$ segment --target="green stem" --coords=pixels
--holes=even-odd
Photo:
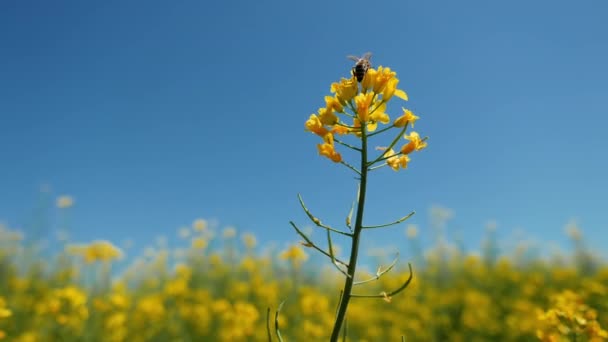
[[[361,125],[361,138],[362,142],[361,151],[360,189],[358,199],[355,225],[352,237],[351,253],[347,271],[348,276],[345,280],[342,297],[331,336],[330,341],[337,342],[340,336],[340,332],[345,318],[353,287],[358,256],[360,237],[363,227],[363,216],[365,204],[366,191],[368,167],[367,162],[367,134],[364,122]]]

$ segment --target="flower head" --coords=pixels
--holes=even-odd
[[[309,119],[307,120],[305,124],[306,130],[307,130],[322,137],[328,132],[326,128],[323,125],[323,124],[320,119],[316,114],[311,114]]]
[[[337,97],[327,96],[325,96],[326,108],[333,111],[338,112],[343,112],[344,110],[343,106],[340,102]]]
[[[375,81],[377,72],[374,68],[369,68],[361,84],[364,92],[366,92],[372,88],[373,88]]]
[[[324,156],[337,163],[342,160],[341,154],[336,151],[335,152],[333,136],[331,133],[327,133],[324,137],[324,144],[318,144],[317,146],[319,154]]]
[[[406,155],[395,155],[387,159],[387,163],[394,171],[398,171],[400,169],[406,169],[410,160],[410,158]]]
[[[403,110],[403,115],[396,119],[395,118],[394,125],[396,127],[403,127],[407,124],[410,124],[413,129],[415,122],[415,121],[419,119],[419,117],[413,114],[412,111],[408,110],[409,109],[402,108]]]
[[[397,89],[397,85],[400,81],[395,77],[394,77],[389,80],[388,81],[384,90],[382,94],[383,95],[382,99],[384,100],[382,101],[388,101],[394,96],[396,96],[406,101],[408,100],[408,96],[407,95],[403,90]]]
[[[63,195],[58,197],[56,203],[57,207],[61,208],[62,209],[72,207],[74,203],[74,198],[68,195]]]
[[[339,83],[332,83],[330,88],[331,92],[336,94],[336,98],[342,105],[346,105],[350,100],[354,98],[358,91],[358,84],[355,78],[348,79],[342,78]]]
[[[69,245],[65,248],[69,254],[77,255],[83,258],[86,263],[93,263],[98,261],[105,262],[109,262],[123,257],[123,253],[121,249],[112,244],[110,241],[98,240],[86,245]]]
[[[291,246],[282,252],[281,251],[280,257],[281,259],[290,261],[293,265],[298,265],[307,260],[308,259],[308,255],[307,254],[299,245],[296,244]]]
[[[400,152],[406,155],[410,153],[415,150],[419,151],[423,149],[427,146],[427,143],[421,139],[418,133],[413,131],[409,135],[405,135],[404,138],[410,141],[409,142],[409,143],[403,146]]]
[[[197,219],[193,222],[192,226],[194,230],[195,231],[200,232],[205,231],[208,225],[206,220],[204,219]]]
[[[402,115],[393,121],[392,125],[380,128],[377,126],[390,124],[391,118],[388,103],[395,97],[408,101],[406,92],[398,88],[399,82],[396,72],[387,67],[380,66],[376,69],[368,68],[360,84],[354,74],[349,78],[341,78],[339,82],[332,83],[330,89],[333,95],[324,97],[325,106],[318,109],[317,113],[311,114],[305,124],[306,130],[322,138],[323,142],[317,145],[318,153],[334,162],[343,164],[350,167],[334,143],[336,135],[347,136],[337,141],[343,148],[361,149],[347,140],[353,138],[366,139],[394,128],[401,128],[399,135],[405,134],[409,123],[412,127],[418,118],[411,111],[404,108]],[[426,145],[425,139],[420,138],[416,132],[403,136],[410,141],[397,153],[390,157],[380,157],[371,163],[384,162],[395,170],[406,168],[409,161],[408,154],[413,151],[423,149]],[[393,138],[393,143],[388,147],[392,149],[398,139]]]
[[[373,102],[374,94],[372,93],[360,93],[354,99],[357,111],[357,115],[359,120],[364,123],[369,120],[369,111],[371,106]]]
[[[396,78],[396,73],[389,68],[380,66],[377,71],[376,76],[374,81],[373,90],[376,93],[381,93],[385,88],[390,81]]]
[[[241,236],[243,243],[247,249],[252,249],[256,247],[257,241],[255,235],[254,235],[250,233],[246,233]]]
[[[319,108],[318,112],[319,114],[318,115],[319,119],[323,125],[335,125],[339,120],[336,114],[334,113],[332,108]]]

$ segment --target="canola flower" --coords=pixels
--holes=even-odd
[[[243,243],[248,250],[251,250],[255,248],[257,244],[257,241],[256,236],[250,233],[246,233],[241,236],[241,238]]]
[[[308,254],[298,245],[293,245],[281,252],[280,259],[289,261],[293,266],[295,268],[299,267],[300,265],[308,259]]]
[[[57,198],[56,203],[57,207],[63,209],[72,207],[74,204],[74,198],[68,195],[62,195]]]
[[[6,307],[6,302],[4,298],[0,296],[0,320],[5,319],[11,316],[12,315],[12,311]],[[0,328],[0,340],[5,338],[7,333]]]
[[[586,304],[584,298],[579,294],[570,290],[566,290],[551,297],[551,301],[553,306],[549,309],[539,313],[538,318],[541,322],[541,326],[537,331],[537,337],[543,341],[560,341],[565,336],[572,340],[603,341],[608,340],[608,331],[602,328],[598,320],[598,315],[597,311]]]
[[[410,276],[402,285],[391,291],[383,291],[378,294],[353,294],[353,287],[362,283],[355,280],[361,234],[364,229],[379,228],[403,222],[414,212],[392,223],[366,227],[363,222],[368,176],[370,172],[387,166],[396,171],[407,168],[411,160],[411,155],[427,147],[427,138],[422,138],[417,131],[407,132],[408,128],[413,127],[419,118],[411,110],[401,107],[402,114],[392,119],[388,106],[390,102],[396,98],[405,101],[409,100],[407,93],[398,87],[399,81],[396,72],[387,67],[369,68],[368,58],[372,55],[366,53],[365,68],[358,64],[350,78],[343,78],[338,82],[332,83],[330,87],[331,96],[325,96],[325,107],[319,108],[316,114],[312,113],[305,123],[305,129],[321,138],[323,143],[317,144],[318,153],[336,163],[340,163],[356,173],[359,180],[359,188],[354,225],[350,225],[353,211],[347,216],[346,223],[348,231],[337,229],[323,223],[308,210],[300,196],[300,202],[305,212],[316,226],[326,230],[328,247],[325,249],[320,247],[303,233],[292,221],[291,224],[298,234],[305,240],[304,245],[314,249],[331,259],[332,263],[345,278],[339,305],[332,331],[330,341],[334,342],[338,340],[351,298],[359,297],[378,298],[390,302],[392,296],[400,292],[407,287],[412,278],[411,269]],[[339,260],[334,253],[331,238],[331,234],[341,234],[351,238],[350,257],[346,260]],[[353,165],[343,158],[342,149],[348,149],[359,154],[359,162]],[[379,144],[378,140],[383,133],[392,133],[392,138],[387,141],[388,145],[377,145],[374,150],[369,147],[373,144]]]
[[[193,222],[192,227],[196,232],[201,232],[207,229],[208,225],[208,222],[204,219],[201,218],[197,219]]]
[[[418,227],[415,225],[412,224],[408,225],[405,232],[408,239],[415,239],[418,235]]]
[[[123,251],[108,241],[100,241],[95,241],[89,244],[81,245],[69,245],[65,248],[69,254],[80,256],[87,263],[92,263],[100,261],[105,262],[112,261],[123,257]]]
[[[365,146],[368,138],[391,128],[402,128],[401,134],[404,134],[408,125],[413,128],[415,123],[419,118],[410,110],[402,107],[403,113],[389,125],[377,131],[379,125],[386,125],[390,123],[390,115],[386,112],[389,101],[395,96],[405,101],[409,100],[407,94],[402,90],[397,88],[399,80],[391,69],[380,66],[378,70],[369,69],[360,86],[354,77],[349,79],[343,78],[339,81],[332,84],[330,90],[334,95],[325,97],[326,106],[318,109],[317,114],[311,114],[305,125],[306,130],[312,132],[323,139],[323,143],[317,145],[318,153],[337,163],[343,162],[342,154],[336,149],[336,143],[340,144],[347,148],[362,152],[363,148],[354,147],[336,139],[336,136],[344,136],[351,135],[360,138]],[[394,140],[390,147],[379,147],[379,149],[391,152],[382,154],[382,160],[391,159],[390,166],[395,170],[400,169],[394,164],[407,166],[408,155],[414,151],[419,151],[427,146],[426,139],[421,139],[418,133],[414,131],[402,137],[410,142],[403,145],[398,153],[391,149],[399,142]],[[381,161],[378,159],[370,162],[366,160],[368,168]]]

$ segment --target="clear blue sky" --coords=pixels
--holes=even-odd
[[[152,242],[157,235],[175,236],[176,229],[201,216],[257,234],[261,241],[297,241],[287,222],[292,219],[306,225],[295,194],[301,192],[310,208],[327,222],[342,223],[357,187],[348,170],[316,155],[317,138],[303,131],[304,120],[321,105],[331,82],[347,75],[352,64],[344,56],[372,51],[374,65],[388,65],[396,71],[411,99],[406,105],[421,117],[415,129],[430,138],[428,150],[415,155],[408,171],[396,173],[387,168],[372,175],[368,212],[370,225],[392,220],[414,209],[419,213],[409,222],[421,225],[421,235],[428,236],[428,207],[439,204],[455,211],[449,231],[460,231],[469,244],[477,245],[486,220],[496,220],[501,237],[520,227],[527,236],[563,242],[563,226],[574,217],[597,246],[608,243],[607,110],[608,88],[608,2],[599,0],[582,2],[550,1],[388,1],[376,3],[369,1],[22,1],[1,1],[0,10],[0,219],[12,226],[28,225],[42,184],[51,184],[53,195],[70,194],[77,200],[71,218],[74,240],[133,238],[138,245]],[[379,245],[403,238],[404,225],[369,238]]]

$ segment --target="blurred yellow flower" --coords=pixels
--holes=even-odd
[[[71,196],[67,195],[62,195],[57,198],[56,203],[57,207],[62,208],[68,208],[73,206],[74,202],[73,198]]]
[[[314,322],[311,321],[311,320],[305,319],[301,326],[302,333],[307,337],[312,338],[320,338],[325,337],[325,330],[323,326]]]
[[[256,247],[257,241],[255,235],[254,235],[250,233],[246,233],[241,236],[243,243],[247,249],[252,249]]]
[[[201,232],[207,229],[208,225],[207,221],[204,219],[197,219],[193,222],[192,226],[195,231],[200,232]]]
[[[316,291],[312,289],[303,289],[303,293],[300,297],[299,301],[300,309],[301,314],[307,316],[314,316],[318,314],[329,310],[330,306],[329,298],[323,294]]]
[[[105,323],[105,328],[109,333],[113,334],[118,329],[123,329],[123,328],[127,322],[127,317],[126,313],[122,312],[115,312],[110,315],[107,319]]]
[[[0,319],[9,317],[12,315],[12,311],[7,308],[5,299],[1,296],[0,297]]]
[[[22,232],[18,230],[10,229],[4,225],[0,223],[0,242],[18,243],[19,242],[23,240],[23,234]]]
[[[235,237],[237,233],[235,228],[233,227],[228,227],[224,229],[222,234],[225,239],[230,239]]]
[[[122,250],[111,243],[111,242],[103,240],[98,240],[86,245],[70,245],[66,246],[66,250],[69,254],[81,256],[86,263],[93,263],[98,261],[107,262],[122,258],[123,254]]]
[[[417,237],[418,235],[418,228],[417,226],[413,224],[409,224],[406,229],[406,235],[408,239],[413,239]]]
[[[87,303],[87,293],[83,290],[75,286],[71,285],[69,286],[55,289],[51,291],[49,296],[36,304],[36,310],[38,314],[48,318],[52,318],[58,325],[69,331],[71,335],[79,335],[84,327],[84,324],[89,317],[89,313]]]
[[[248,272],[254,272],[257,268],[257,264],[254,258],[248,257],[244,257],[241,262],[241,263],[240,267],[244,270]]]
[[[538,317],[541,323],[541,327],[537,331],[537,337],[545,342],[559,337],[566,338],[570,337],[574,340],[604,341],[608,340],[608,331],[603,329],[597,319],[597,311],[585,304],[583,295],[570,290],[566,290],[551,297],[553,307],[544,312],[539,312]]]
[[[169,297],[173,297],[186,296],[189,290],[188,283],[189,279],[185,278],[175,278],[166,282],[164,288],[164,293]]]
[[[308,256],[306,252],[297,244],[293,245],[292,245],[288,248],[282,252],[280,254],[280,258],[284,260],[287,260],[291,262],[295,265],[298,265],[304,262],[308,259]]]
[[[39,334],[33,331],[26,331],[28,332],[24,332],[16,337],[15,342],[36,342],[40,341]]]
[[[175,266],[175,274],[178,278],[189,279],[191,278],[193,272],[191,268],[188,264],[180,263]]]
[[[207,247],[208,243],[208,242],[205,238],[201,237],[197,237],[192,239],[192,245],[191,243],[192,248],[197,249],[204,249]]]
[[[582,238],[582,234],[580,229],[575,221],[572,221],[568,223],[564,229],[566,234],[571,240],[576,241],[580,241]]]
[[[136,313],[142,314],[145,320],[150,320],[154,322],[163,321],[166,311],[163,299],[160,295],[149,295],[142,298],[138,303],[136,309]]]

